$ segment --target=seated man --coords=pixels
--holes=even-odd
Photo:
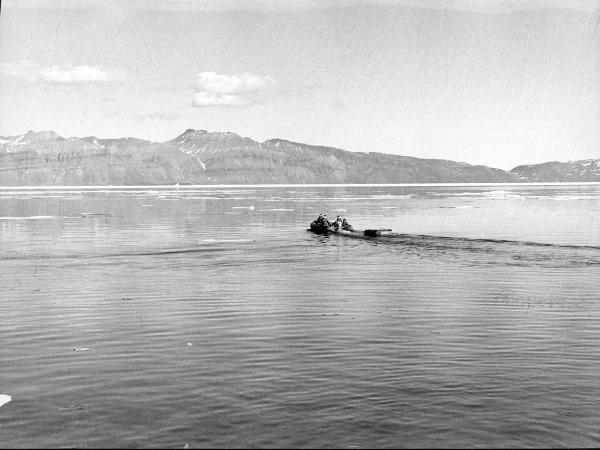
[[[340,229],[342,226],[342,220],[340,216],[338,215],[335,222],[334,221],[333,226],[336,231]]]
[[[311,228],[316,227],[327,228],[331,227],[331,223],[327,220],[327,218],[326,214],[321,213],[315,221],[311,224]]]
[[[345,217],[342,221],[341,228],[344,230],[351,231],[355,230],[354,229],[347,221]]]

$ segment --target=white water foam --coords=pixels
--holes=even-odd
[[[249,239],[205,239],[200,242],[217,243],[228,243],[239,242],[237,243],[243,242],[252,243],[250,242],[255,242],[255,240]]]

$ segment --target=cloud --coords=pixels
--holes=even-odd
[[[260,102],[271,90],[275,86],[275,81],[272,77],[268,76],[263,77],[248,73],[244,73],[240,75],[226,75],[208,71],[197,74],[196,86],[198,90],[195,94],[192,101],[192,106],[200,107],[215,106],[225,106],[234,107],[245,106]]]
[[[7,76],[32,83],[39,82],[44,82],[60,84],[76,84],[100,82],[105,82],[112,80],[110,74],[101,68],[87,65],[73,66],[69,65],[65,66],[53,65],[55,66],[42,67],[31,61],[22,61],[18,63],[3,63],[0,69],[1,72]]]
[[[274,84],[273,78],[269,77],[262,77],[248,73],[244,73],[240,76],[221,75],[214,72],[202,72],[197,75],[197,84],[202,90],[216,94],[242,94],[266,90]]]
[[[39,75],[42,80],[50,82],[61,83],[101,82],[108,81],[109,79],[109,74],[98,67],[93,67],[85,65],[69,68],[65,68],[58,66],[54,66],[47,68],[43,68],[39,70]]]

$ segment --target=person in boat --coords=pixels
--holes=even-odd
[[[333,225],[334,230],[339,230],[342,226],[342,218],[338,215]]]
[[[327,220],[327,218],[326,214],[322,214],[321,212],[318,217],[314,223],[316,223],[316,225],[320,227],[324,227],[328,228],[331,227],[332,224]]]
[[[342,230],[353,231],[354,229],[350,223],[345,219],[347,218],[343,218],[341,225]]]

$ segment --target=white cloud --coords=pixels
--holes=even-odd
[[[40,66],[30,61],[22,61],[18,63],[3,63],[0,70],[4,74],[14,78],[33,83],[36,82],[45,82],[63,84],[75,84],[80,83],[103,82],[109,81],[111,78],[110,74],[98,67],[85,65],[75,66],[60,66],[56,65],[47,67]]]
[[[198,107],[213,106],[244,106],[259,102],[271,89],[275,85],[275,81],[272,77],[268,76],[263,77],[248,73],[244,73],[240,75],[230,75],[218,74],[210,71],[198,73],[196,85],[199,90],[194,96],[191,104]]]
[[[39,70],[39,75],[42,80],[51,82],[62,83],[98,82],[109,81],[109,74],[105,71],[97,67],[83,65],[70,68],[65,68],[58,66],[54,66],[47,68],[43,68]]]
[[[274,79],[268,76],[262,77],[248,73],[244,73],[240,76],[221,75],[214,72],[202,72],[197,75],[197,83],[199,88],[204,91],[216,94],[241,94],[255,92],[268,89],[274,84]]]

